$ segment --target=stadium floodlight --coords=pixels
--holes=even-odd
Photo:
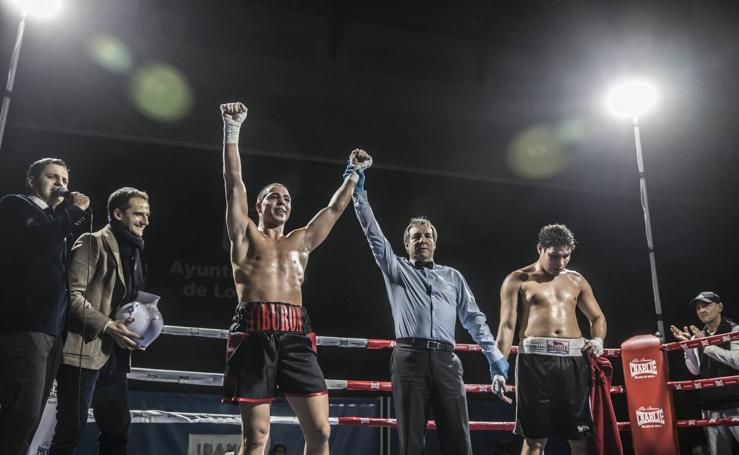
[[[659,289],[650,213],[648,201],[644,162],[643,158],[639,122],[639,117],[653,107],[657,99],[655,87],[642,79],[633,79],[615,85],[609,91],[607,97],[607,104],[611,112],[620,117],[631,117],[633,124],[633,130],[640,183],[640,197],[643,211],[650,266],[651,277],[655,311],[657,319],[657,336],[662,337],[666,335],[663,319]]]
[[[609,92],[607,98],[607,104],[612,113],[622,117],[638,118],[654,106],[657,97],[654,86],[643,80],[629,80],[614,86]]]
[[[30,16],[36,18],[48,18],[54,15],[61,7],[61,0],[7,0],[11,3],[15,4],[20,10],[20,18],[15,42],[11,56],[6,87],[0,112],[0,150],[2,149],[2,145],[14,84],[27,18]]]

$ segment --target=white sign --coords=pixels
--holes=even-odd
[[[240,434],[190,434],[189,437],[187,455],[223,455],[229,452],[238,452],[240,444]]]
[[[657,365],[656,360],[652,359],[633,359],[629,364],[631,377],[635,379],[642,379],[653,378],[657,376]]]
[[[642,428],[657,428],[664,427],[665,422],[664,417],[664,411],[662,408],[650,407],[641,407],[636,410],[636,418],[638,426]]]

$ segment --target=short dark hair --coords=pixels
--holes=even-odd
[[[403,239],[404,244],[407,244],[410,238],[410,231],[412,227],[419,225],[423,225],[431,228],[434,242],[438,241],[437,240],[437,232],[435,227],[427,217],[423,216],[419,216],[410,219],[408,224],[404,232]]]
[[[62,166],[69,172],[69,169],[67,165],[62,159],[54,158],[43,158],[32,163],[27,170],[25,183],[26,189],[29,193],[31,190],[29,180],[36,182],[47,166],[52,164]]]
[[[110,222],[114,219],[113,212],[117,209],[124,211],[128,208],[130,199],[135,197],[142,198],[148,201],[149,197],[146,192],[130,187],[123,187],[116,190],[109,196],[107,205],[109,221]]]
[[[256,202],[261,203],[265,197],[266,197],[269,192],[270,189],[275,186],[281,186],[287,189],[287,187],[283,184],[278,182],[274,182],[263,187],[260,191],[257,196]]]
[[[549,224],[541,228],[538,235],[538,244],[546,249],[552,247],[568,247],[574,250],[576,245],[576,241],[571,230],[562,224]]]

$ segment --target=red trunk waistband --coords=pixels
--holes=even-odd
[[[304,322],[307,317],[304,307],[300,306],[276,302],[249,302],[239,304],[234,321],[238,328],[232,326],[232,331],[249,332],[282,332],[303,333],[306,325]]]

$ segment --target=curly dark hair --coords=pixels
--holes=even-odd
[[[544,248],[557,247],[568,247],[574,250],[576,245],[576,241],[571,230],[562,224],[549,224],[541,228],[538,235],[538,244]]]

